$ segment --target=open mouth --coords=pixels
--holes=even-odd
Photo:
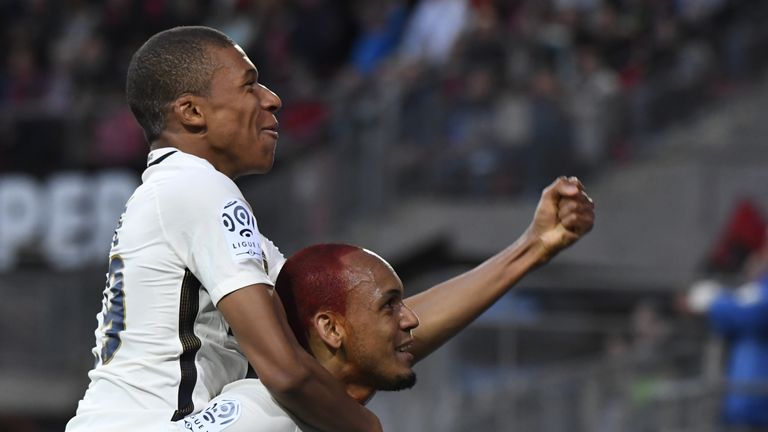
[[[413,340],[411,339],[401,344],[396,347],[396,351],[399,353],[404,354],[410,359],[414,358],[413,357],[412,353],[409,351],[412,349],[413,345]]]

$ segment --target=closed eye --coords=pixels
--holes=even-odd
[[[391,296],[387,301],[382,307],[385,310],[390,311],[394,310],[400,306],[401,304],[402,306],[402,300],[400,296]]]
[[[257,85],[258,79],[258,75],[256,71],[254,70],[248,70],[245,74],[243,78],[244,78],[244,86],[249,88],[249,89],[254,87]]]

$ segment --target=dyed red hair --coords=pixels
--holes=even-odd
[[[346,311],[347,297],[349,285],[348,272],[341,258],[362,249],[358,247],[345,244],[321,244],[308,247],[296,253],[287,260],[280,272],[275,285],[276,291],[280,297],[286,311],[288,322],[300,344],[309,352],[308,333],[314,315],[321,310],[331,311],[344,315]]]

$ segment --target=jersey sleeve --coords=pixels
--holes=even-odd
[[[258,284],[274,285],[274,278],[270,277],[261,235],[251,208],[235,185],[211,176],[185,176],[158,190],[158,209],[165,236],[179,257],[209,293],[215,305],[227,294],[249,285]]]
[[[273,281],[276,281],[279,273],[286,261],[286,258],[274,244],[274,243],[265,237],[262,237],[262,250],[265,256],[265,260],[267,263],[267,270],[269,278]]]

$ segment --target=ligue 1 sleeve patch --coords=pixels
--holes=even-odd
[[[176,422],[180,429],[186,431],[213,432],[217,432],[224,431],[230,425],[237,421],[241,415],[241,406],[239,401],[234,399],[222,399],[215,402],[199,413],[185,418]]]
[[[249,208],[242,200],[236,199],[227,201],[223,207],[221,217],[222,228],[224,231],[226,242],[232,258],[236,261],[242,261],[248,259],[257,259],[261,260],[263,256],[261,248],[261,237],[257,227],[256,221]]]

